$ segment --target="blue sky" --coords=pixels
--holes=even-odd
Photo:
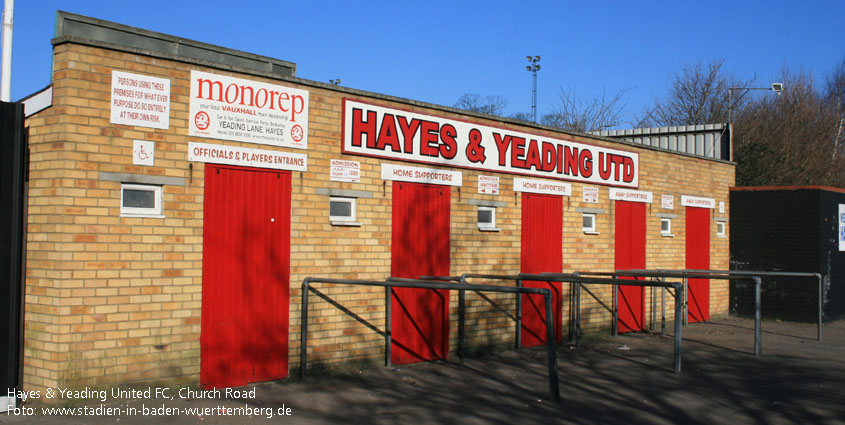
[[[541,68],[538,74],[538,116],[551,109],[561,89],[574,90],[579,97],[590,98],[606,90],[609,95],[628,88],[624,98],[628,120],[665,93],[670,76],[685,62],[723,58],[727,69],[743,77],[755,77],[764,87],[774,80],[783,66],[811,71],[820,82],[845,58],[845,0],[697,1],[488,1],[306,1],[193,1],[17,0],[15,7],[12,83],[12,100],[18,100],[44,87],[50,83],[51,44],[57,9],[298,63],[298,77],[325,82],[339,77],[347,87],[451,106],[463,92],[502,96],[509,102],[505,113],[530,112],[531,75],[525,68],[527,55],[541,55]]]

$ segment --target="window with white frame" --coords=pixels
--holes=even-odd
[[[671,237],[672,235],[672,219],[670,218],[661,218],[661,224],[660,228],[661,232],[661,236]]]
[[[156,185],[135,184],[123,183],[121,186],[121,208],[120,212],[121,216],[133,217],[163,217],[162,212],[162,186]]]
[[[488,206],[479,206],[477,213],[477,225],[479,230],[498,230],[496,227],[496,207]]]
[[[357,217],[356,212],[357,201],[356,198],[338,197],[330,197],[330,220],[332,224],[339,225],[352,225],[357,224],[356,221]]]
[[[717,236],[720,237],[725,237],[726,235],[725,229],[726,229],[724,221],[719,221],[715,224],[717,224]]]
[[[599,234],[596,230],[596,213],[583,213],[582,218],[582,229],[585,234]]]

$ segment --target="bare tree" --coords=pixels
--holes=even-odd
[[[574,89],[566,90],[562,88],[559,95],[560,102],[553,107],[551,112],[542,116],[541,123],[545,125],[570,131],[585,132],[606,130],[620,125],[622,116],[626,106],[622,101],[623,95],[631,89],[624,89],[609,97],[604,89],[600,95],[596,95],[592,99],[584,100],[577,97]]]
[[[533,123],[533,117],[531,113],[529,112],[518,112],[511,115],[510,118],[516,119],[517,120],[529,122]]]
[[[729,113],[729,87],[748,87],[753,83],[753,79],[741,79],[727,72],[724,68],[725,59],[718,59],[705,62],[701,60],[693,63],[686,63],[670,78],[668,94],[664,97],[655,99],[654,105],[643,112],[638,118],[638,125],[651,127],[685,125],[695,125],[727,122]],[[740,92],[733,102],[733,111],[741,109],[748,99]]]
[[[829,77],[827,82],[826,93],[827,98],[839,118],[839,124],[834,141],[833,152],[834,157],[843,154],[840,145],[845,140],[845,57]]]
[[[483,96],[475,93],[465,93],[459,97],[458,101],[453,106],[456,108],[469,111],[477,112],[489,115],[501,116],[502,113],[507,105],[507,100],[500,96],[494,95]]]
[[[816,185],[845,186],[845,156],[834,154],[836,139],[840,130],[841,114],[830,100],[831,94],[817,91],[812,75],[803,70],[795,72],[784,68],[781,77],[786,91],[776,96],[757,96],[736,113],[734,121],[734,152],[737,165],[737,184],[742,186],[769,185]]]

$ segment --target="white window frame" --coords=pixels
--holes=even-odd
[[[126,183],[121,183],[120,198],[120,217],[127,217],[165,218],[162,212],[162,185],[157,185]],[[124,190],[150,191],[154,193],[154,207],[148,208],[128,207],[124,206]]]
[[[596,235],[600,233],[596,230],[597,228],[597,214],[593,213],[583,212],[582,215],[582,230],[584,234]],[[583,223],[585,218],[589,218],[591,221],[591,225],[586,227]]]
[[[667,217],[662,217],[661,219],[660,217],[661,223],[660,227],[661,235],[661,236],[666,237],[675,237],[672,233],[672,219]],[[663,226],[664,222],[668,224],[668,228],[664,230]]]
[[[477,226],[480,231],[497,231],[501,230],[496,227],[496,207],[492,206],[478,206],[477,212],[485,211],[489,211],[491,214],[491,221],[488,223],[484,223],[480,221],[477,221]]]
[[[349,197],[338,197],[332,196],[330,199],[330,207],[332,202],[345,203],[350,203],[351,216],[335,216],[331,215],[331,208],[329,208],[330,219],[331,225],[346,226],[361,226],[357,221],[357,198]]]
[[[717,236],[720,237],[726,237],[726,226],[724,221],[718,221],[716,222],[717,228]]]

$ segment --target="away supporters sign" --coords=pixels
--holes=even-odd
[[[638,153],[551,138],[469,122],[427,115],[344,99],[344,128],[342,149],[343,153],[422,163],[602,184],[614,186],[638,188]]]

